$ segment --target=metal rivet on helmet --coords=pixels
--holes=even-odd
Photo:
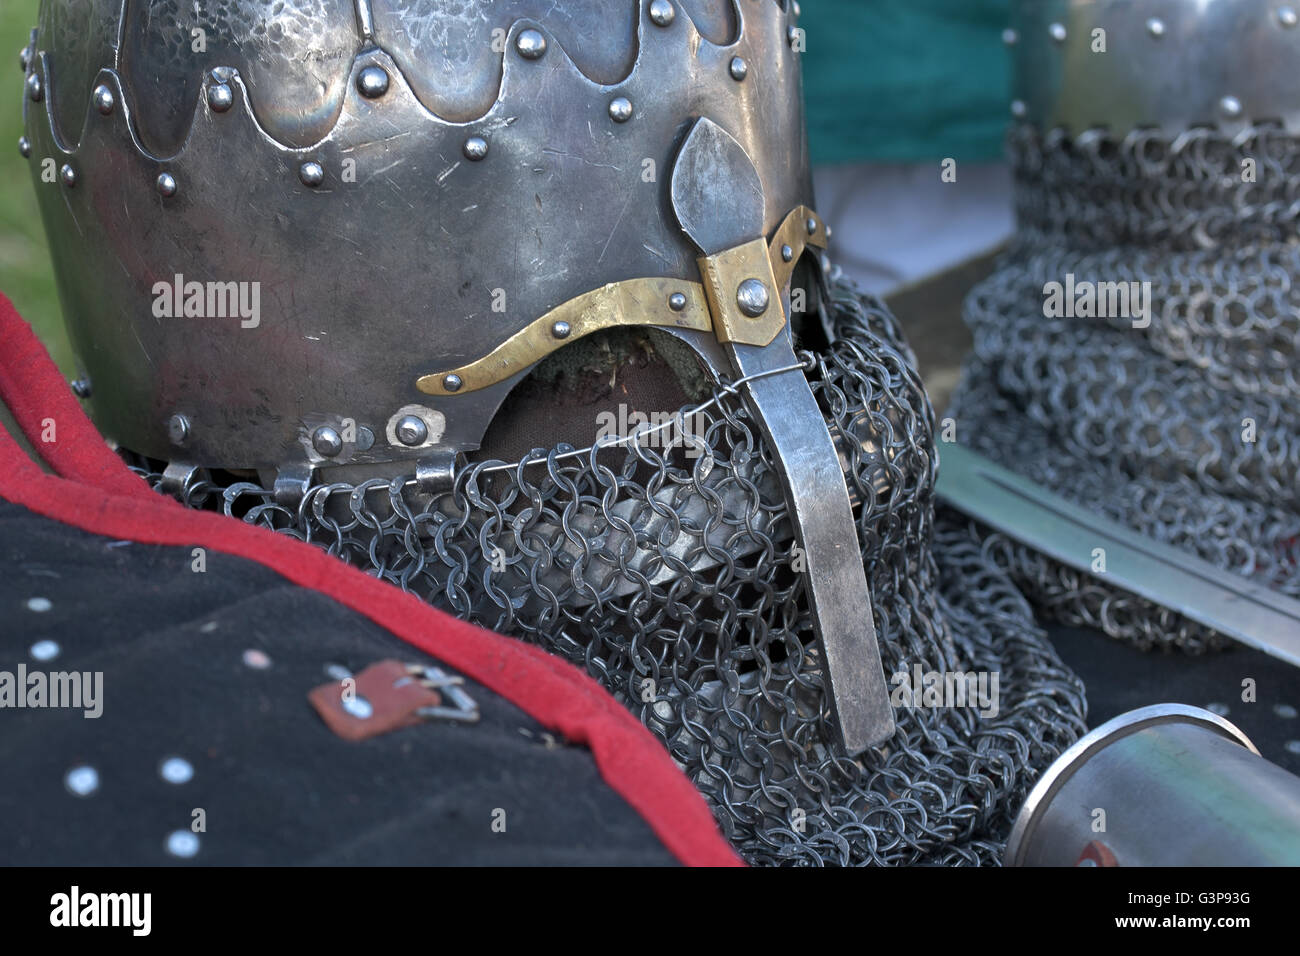
[[[38,102],[42,99],[43,93],[42,82],[38,74],[31,74],[26,81],[26,88],[28,95],[32,101]]]
[[[305,185],[311,187],[317,187],[323,182],[324,176],[324,171],[322,165],[315,161],[308,161],[301,164],[299,171],[299,179]]]
[[[628,98],[620,96],[611,101],[609,105],[609,115],[616,123],[625,123],[632,118],[633,112],[633,106],[631,102]]]
[[[21,156],[25,158],[29,158],[31,154],[31,146],[29,141],[24,135],[18,139],[18,145]]]
[[[760,316],[767,310],[770,300],[768,288],[762,281],[754,278],[745,279],[740,285],[737,294],[737,302],[740,309],[744,314],[752,318]]]
[[[1067,37],[1067,31],[1065,26],[1060,23],[1053,23],[1049,25],[1049,34],[1054,41],[1059,44],[1064,42]]]
[[[169,197],[174,196],[177,191],[177,182],[175,178],[172,174],[164,172],[157,177],[156,184],[157,191],[164,197]]]
[[[1009,46],[1013,46],[1018,42],[1019,36],[1017,31],[1012,28],[1005,28],[1002,33],[1002,40],[1005,45]]]
[[[214,112],[223,113],[229,110],[233,104],[233,91],[230,85],[223,83],[218,83],[209,87],[207,97],[209,106]]]
[[[786,244],[782,246],[781,251],[782,260],[787,263],[793,261],[794,257],[794,250],[790,245]]]
[[[488,141],[484,137],[478,136],[470,136],[465,142],[463,146],[463,153],[468,160],[476,162],[482,160],[487,156],[489,149]]]
[[[409,446],[417,446],[425,443],[428,438],[428,427],[424,420],[418,416],[411,414],[403,416],[396,424],[395,431],[399,441],[403,444]]]
[[[388,73],[381,67],[372,65],[364,68],[359,74],[356,81],[359,92],[367,98],[374,99],[382,96],[388,91],[390,79]]]
[[[1243,108],[1239,99],[1234,96],[1229,95],[1223,97],[1220,101],[1220,108],[1225,117],[1232,118],[1239,117],[1242,113]]]
[[[168,439],[175,445],[182,445],[189,437],[191,433],[191,426],[188,418],[183,414],[178,413],[171,416],[167,424]]]
[[[25,47],[20,51],[19,58],[20,66],[23,73],[27,72],[29,66],[31,54],[30,47]]]
[[[748,73],[748,65],[744,58],[737,56],[730,61],[729,71],[732,78],[739,82],[744,80]]]
[[[547,50],[547,42],[545,37],[540,31],[529,28],[520,32],[516,39],[516,48],[520,55],[526,59],[533,60],[541,58]]]
[[[1277,9],[1276,13],[1278,21],[1282,27],[1287,28],[1294,27],[1300,19],[1297,15],[1296,10],[1290,6],[1282,6]]]
[[[444,376],[443,383],[444,388],[449,392],[456,392],[462,387],[463,382],[460,376],[453,374]]]
[[[668,0],[651,0],[649,7],[649,15],[652,22],[656,25],[662,27],[667,27],[674,21],[676,13],[673,4]]]
[[[680,312],[684,310],[688,303],[687,297],[682,293],[678,292],[672,294],[669,298],[669,305],[672,310],[676,312]]]
[[[556,321],[552,327],[552,334],[555,339],[567,339],[571,333],[571,325],[566,321]]]
[[[77,173],[70,164],[64,164],[60,170],[61,179],[65,186],[71,188],[76,186],[77,182]]]
[[[343,441],[339,432],[333,427],[326,425],[317,428],[313,434],[313,446],[318,453],[326,457],[332,457],[338,455],[343,449]]]
[[[111,90],[107,85],[101,84],[95,87],[92,95],[93,101],[96,107],[101,114],[106,115],[111,114],[115,106],[115,99]]]
[[[1165,32],[1165,26],[1163,21],[1155,17],[1148,19],[1146,24],[1147,32],[1154,38],[1159,38],[1163,36]]]

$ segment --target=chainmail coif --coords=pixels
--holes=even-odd
[[[958,440],[1091,510],[1291,596],[1300,596],[1300,487],[1294,482],[1300,463],[1300,339],[1300,293],[1291,282],[1300,272],[1300,250],[1295,237],[1300,208],[1300,141],[1274,126],[1251,126],[1232,139],[1210,128],[1194,128],[1173,139],[1153,130],[1136,130],[1120,139],[1096,130],[1074,138],[1021,125],[1008,138],[1016,185],[1017,234],[995,273],[971,292],[964,310],[976,344],[951,407]],[[1071,571],[997,534],[987,548],[1030,598],[1063,622],[1093,626],[1141,647],[1173,646],[1193,653],[1225,644],[1222,637],[1165,609]],[[1150,326],[1136,329],[1132,318],[1049,318],[1044,315],[1045,283],[1063,281],[1068,273],[1091,282],[1150,281]]]
[[[1053,652],[1024,598],[986,554],[970,522],[935,508],[934,415],[894,318],[877,302],[837,285],[833,313],[838,340],[825,351],[800,353],[811,386],[841,438],[886,671],[996,671],[1001,693],[996,716],[965,708],[899,709],[897,733],[886,745],[852,760],[832,745],[824,681],[788,515],[769,451],[741,402],[725,390],[710,404],[692,441],[693,455],[634,442],[578,452],[564,445],[514,465],[479,460],[461,469],[450,492],[432,497],[404,481],[319,486],[294,510],[277,505],[270,491],[253,484],[201,481],[186,488],[183,498],[312,542],[458,616],[541,645],[584,668],[645,722],[707,797],[726,835],[751,863],[810,864],[997,863],[1013,816],[1038,774],[1084,731],[1084,688]],[[158,471],[141,465],[157,487]]]

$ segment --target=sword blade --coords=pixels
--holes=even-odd
[[[1081,507],[957,444],[941,445],[937,492],[940,498],[967,515],[1064,564],[1168,608],[1233,639],[1293,665],[1300,666],[1300,603],[1250,579],[1228,572],[1183,551],[1157,541]],[[1093,571],[1100,547],[1105,572]]]

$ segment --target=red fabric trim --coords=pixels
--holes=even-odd
[[[504,696],[543,724],[591,750],[604,780],[640,814],[668,849],[685,865],[740,865],[740,860],[722,837],[703,798],[647,729],[585,673],[540,649],[463,622],[300,541],[212,513],[193,511],[152,492],[112,453],[71,394],[41,343],[4,295],[0,296],[0,393],[33,444],[63,477],[45,474],[24,453],[12,437],[0,428],[0,497],[58,521],[113,538],[172,546],[200,546],[260,563],[298,585],[321,592],[385,628],[398,637]],[[41,419],[56,419],[57,442],[40,442]]]
[[[110,493],[139,497],[156,497],[146,484],[129,471],[90,422],[45,348],[6,297],[0,292],[0,401],[7,405],[30,443],[56,473],[68,479],[96,486]],[[55,442],[43,441],[47,421],[52,424]],[[173,500],[169,503],[183,507]]]

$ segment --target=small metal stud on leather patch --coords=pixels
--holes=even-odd
[[[406,664],[395,660],[385,660],[372,665],[356,675],[318,686],[309,693],[309,700],[329,728],[337,735],[348,740],[362,740],[423,722],[422,709],[441,707],[442,699],[439,693],[418,680],[412,680]]]

